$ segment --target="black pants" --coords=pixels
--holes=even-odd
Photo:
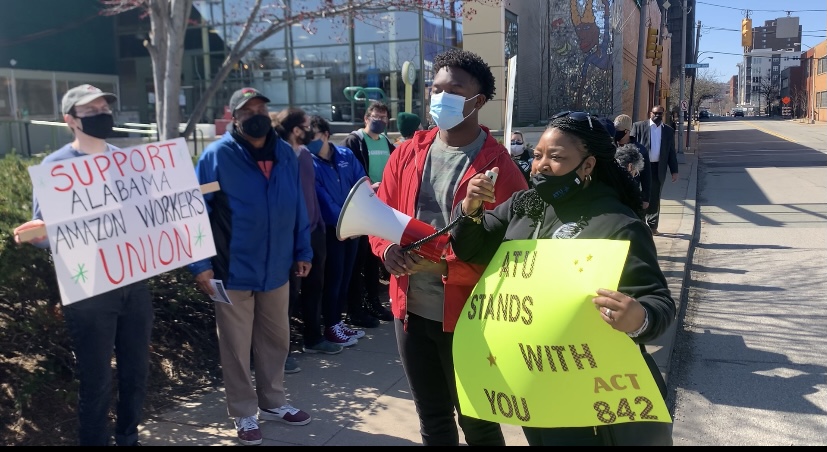
[[[453,333],[442,332],[442,323],[408,313],[408,328],[405,332],[402,320],[394,320],[397,342],[401,359],[420,421],[420,430],[424,446],[457,446],[459,442],[458,431],[454,415],[455,411],[459,414],[459,406],[454,372],[452,351]],[[460,412],[458,422],[463,431],[468,446],[505,446],[505,441],[499,424],[492,422],[464,416]]]
[[[659,162],[652,162],[651,165],[652,175],[650,189],[650,196],[649,205],[645,213],[646,221],[651,229],[658,229],[660,204],[662,189],[663,185],[659,177]]]
[[[362,309],[364,297],[369,300],[378,298],[379,274],[379,266],[381,262],[372,252],[367,235],[360,237],[356,258],[356,262],[351,275],[348,297],[348,313],[357,313]]]
[[[593,427],[552,428],[522,427],[525,436],[529,446],[600,446],[604,445],[601,437],[596,434]]]
[[[325,327],[332,327],[342,321],[342,315],[346,310],[348,291],[358,246],[358,239],[348,239],[341,241],[336,237],[336,227],[327,226],[326,240],[327,254],[325,268],[325,280],[322,306],[324,323]]]
[[[117,391],[115,441],[118,446],[133,446],[138,440],[138,427],[142,419],[143,404],[146,396],[149,371],[149,352],[154,315],[151,294],[145,281],[141,281],[64,306],[63,311],[67,329],[72,341],[79,382],[78,409],[80,446],[108,446],[110,441],[109,410],[112,399],[113,372],[111,366],[111,359],[114,351],[117,369]]]
[[[305,346],[313,346],[318,344],[323,338],[321,334],[321,311],[326,259],[326,232],[324,227],[317,227],[311,234],[311,246],[313,251],[312,266],[307,276],[303,278],[296,277],[294,271],[290,277],[290,308],[293,313],[300,312],[303,323],[303,342]]]

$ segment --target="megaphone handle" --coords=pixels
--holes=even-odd
[[[443,228],[406,246],[402,247],[402,252],[414,251],[420,248],[425,244],[448,232],[456,226],[460,221],[469,216],[463,214],[455,219]]]
[[[433,233],[402,248],[402,252],[406,252],[419,249],[423,245],[448,232],[456,226],[458,222],[465,218],[471,218],[473,219],[477,216],[462,214],[456,218],[445,227]],[[491,179],[492,183],[495,183],[498,174],[488,169],[485,174],[487,176]],[[481,205],[477,212],[483,213],[484,207]],[[479,222],[481,215],[474,221]]]

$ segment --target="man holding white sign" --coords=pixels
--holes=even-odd
[[[144,278],[128,284],[113,285],[110,290],[87,297],[76,303],[64,301],[62,310],[72,342],[79,380],[78,415],[79,416],[79,446],[107,446],[111,442],[108,416],[112,390],[111,355],[115,351],[118,381],[117,421],[115,431],[115,443],[119,446],[138,446],[138,426],[141,421],[149,371],[149,348],[154,317],[151,294]],[[62,98],[62,109],[64,120],[74,135],[74,141],[47,156],[39,166],[57,168],[55,162],[110,154],[118,149],[104,141],[112,131],[114,120],[109,104],[116,101],[116,96],[88,84],[71,88]],[[33,219],[13,230],[18,243],[26,241],[19,236],[29,229],[46,229],[40,204],[36,195],[33,200]],[[67,248],[92,239],[93,249],[98,242],[98,229],[90,226],[95,223],[84,223],[85,227],[76,230],[93,231],[82,240],[62,241]],[[92,279],[93,265],[85,271],[80,263],[76,273],[77,281]],[[45,234],[28,241],[39,248],[50,248],[50,241]],[[110,218],[111,232],[122,230],[113,219],[119,216],[102,214],[98,218]],[[86,202],[86,209],[103,205],[97,202]],[[47,196],[46,183],[41,178],[41,188]],[[84,209],[78,196],[78,205],[70,208]],[[53,175],[51,182],[56,179],[66,180]]]

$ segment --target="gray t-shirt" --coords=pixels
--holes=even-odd
[[[450,220],[455,194],[462,177],[481,149],[486,139],[486,134],[481,128],[479,136],[469,145],[458,147],[449,146],[437,137],[431,146],[425,162],[423,176],[416,205],[415,217],[439,230],[446,226]],[[407,302],[407,311],[431,320],[443,322],[444,286],[440,275],[422,272],[412,275],[410,279]]]

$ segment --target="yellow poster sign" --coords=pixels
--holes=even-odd
[[[455,331],[453,353],[460,407],[465,415],[494,422],[533,427],[580,427],[644,421],[672,422],[667,407],[637,345],[629,337],[606,324],[592,302],[598,288],[616,290],[629,247],[628,241],[588,239],[558,240],[511,240],[502,244],[467,301]]]

